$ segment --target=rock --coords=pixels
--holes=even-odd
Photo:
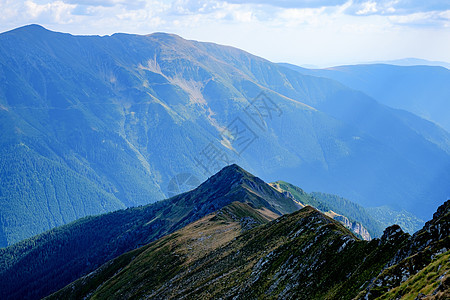
[[[401,228],[400,227],[400,226],[396,224],[386,228],[382,235],[381,240],[383,242],[389,242],[397,240],[403,235],[405,234]]]

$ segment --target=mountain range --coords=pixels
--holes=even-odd
[[[261,296],[258,291],[272,291],[278,297],[307,295],[317,297],[337,295],[355,295],[359,291],[363,292],[362,285],[370,292],[369,280],[376,277],[394,256],[400,261],[425,247],[434,254],[448,243],[448,227],[449,201],[437,214],[443,221],[427,223],[427,231],[416,233],[413,239],[396,225],[385,230],[380,239],[365,241],[359,238],[342,224],[307,204],[310,203],[326,208],[328,204],[305,193],[300,189],[283,182],[268,184],[236,165],[229,165],[192,191],[149,205],[81,219],[0,250],[0,298],[5,299],[39,299],[46,296],[56,299],[151,297],[149,298],[190,298],[223,296],[227,293],[246,297]],[[264,270],[265,260],[270,261],[265,268],[271,269],[292,264],[297,273],[310,270],[312,276],[309,288],[294,288],[282,280],[284,289],[289,286],[289,292],[280,293],[282,287],[269,288],[268,284],[278,285],[278,280]],[[252,284],[261,276],[262,286]],[[319,281],[323,283],[323,289],[316,288]],[[286,279],[287,270],[282,270],[282,277]],[[285,251],[274,256],[272,251]],[[353,271],[352,277],[342,276]],[[415,241],[420,236],[420,248]],[[406,252],[412,244],[415,250]],[[433,240],[429,241],[428,234],[433,234]],[[207,290],[197,284],[210,286]],[[207,278],[218,278],[208,283]],[[235,274],[230,277],[219,274]],[[348,245],[350,250],[342,252]],[[435,229],[440,232],[436,238]],[[252,267],[259,268],[250,272]]]
[[[282,179],[306,190],[335,194],[350,199],[364,207],[388,207],[397,211],[407,211],[422,219],[429,219],[436,207],[450,195],[450,135],[442,128],[411,113],[386,106],[367,95],[333,80],[305,74],[273,63],[232,47],[186,40],[176,35],[157,33],[149,35],[117,34],[109,36],[78,36],[50,31],[38,25],[31,25],[0,34],[0,246],[5,247],[60,225],[66,224],[83,217],[151,203],[167,198],[174,182],[176,188],[183,174],[202,182],[228,164],[237,163],[269,182]]]
[[[399,59],[383,61],[379,61],[369,62],[371,64],[385,64],[401,66],[441,66],[450,69],[450,63],[442,61],[432,61],[424,59],[414,58],[402,58],[404,59]]]
[[[328,216],[340,222],[354,233],[365,240],[369,240],[374,237],[381,237],[384,229],[394,224],[398,224],[407,232],[412,234],[418,230],[423,226],[423,221],[406,211],[393,211],[387,207],[365,208],[347,199],[335,195],[317,192],[307,193],[300,188],[284,181],[279,181],[269,184],[273,187],[304,206],[309,205],[319,210]]]
[[[450,97],[450,69],[441,66],[417,65],[402,66],[386,64],[372,64],[339,66],[323,69],[307,69],[288,64],[281,64],[284,66],[300,72],[304,74],[312,75],[335,80],[351,88],[361,91],[377,100],[381,103],[394,108],[402,109],[420,116],[437,124],[443,128],[448,132],[450,131],[450,119],[447,112],[450,111],[450,104],[448,100]],[[415,63],[419,64],[420,60]]]

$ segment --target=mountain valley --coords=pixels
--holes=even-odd
[[[421,226],[419,219],[429,219],[434,211],[450,194],[450,134],[438,126],[415,115],[383,105],[365,94],[347,87],[334,80],[303,74],[232,47],[186,40],[176,35],[157,33],[149,35],[116,34],[109,36],[77,36],[50,31],[38,25],[30,25],[0,34],[0,246],[5,247],[80,218],[160,201],[171,195],[171,183],[181,174],[188,174],[201,183],[227,165],[237,163],[269,182],[282,179],[306,190],[338,195],[351,200],[365,208],[389,209],[411,217],[410,233]],[[381,234],[382,228],[378,225],[377,234]]]

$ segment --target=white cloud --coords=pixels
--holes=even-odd
[[[2,0],[4,1],[0,1],[0,11],[3,13],[0,13],[0,19],[2,23],[6,23],[11,20],[13,19],[17,19],[17,18],[19,14],[20,8],[22,5],[21,3],[15,0]]]
[[[147,1],[143,0],[135,0],[131,1],[121,0],[63,0],[65,3],[78,5],[82,6],[97,7],[113,7],[119,5],[125,6],[129,9],[138,9],[143,8],[146,4]]]
[[[38,3],[30,0],[24,1],[24,9],[22,13],[24,16],[29,18],[33,21],[45,21],[54,23],[63,24],[69,23],[73,21],[72,11],[77,5],[69,4],[65,3],[61,1],[55,1],[43,4]]]
[[[403,14],[408,14],[431,11],[444,11],[450,9],[450,2],[447,0],[373,0],[369,1],[365,0],[306,0],[301,1],[295,0],[226,0],[231,3],[242,4],[249,4],[268,5],[276,7],[289,8],[309,8],[330,7],[341,6],[349,2],[353,5],[352,9],[347,12],[354,13],[361,10],[362,7],[369,7],[371,10],[375,6],[383,9],[377,9],[377,12],[382,14],[385,13],[399,11]]]
[[[370,1],[363,3],[361,9],[357,10],[356,13],[358,15],[362,15],[373,14],[378,12],[377,5],[377,3],[373,1]]]
[[[295,27],[295,26],[304,25],[314,26],[323,25],[323,22],[327,22],[327,18],[330,18],[325,13],[325,8],[314,8],[294,9],[284,9],[279,11],[276,15],[276,19],[284,26]]]
[[[53,30],[81,34],[111,34],[117,32],[124,32],[146,34],[157,31],[172,32],[187,38],[220,43],[235,46],[272,60],[323,65],[335,62],[348,63],[352,61],[382,60],[416,56],[436,60],[450,60],[450,42],[448,38],[450,27],[450,10],[439,9],[443,2],[430,0],[427,5],[421,5],[414,1],[397,0],[383,1],[368,0],[292,1],[262,1],[174,0],[141,0],[137,1],[115,0],[0,0],[0,32],[31,23],[38,23]],[[427,44],[433,44],[437,49],[431,51]]]
[[[305,0],[301,1],[295,0],[227,0],[228,2],[238,4],[250,4],[269,5],[274,7],[289,8],[318,8],[323,7],[336,6],[344,4],[347,0]]]
[[[416,26],[434,26],[438,24],[442,27],[446,28],[450,28],[450,10],[445,11],[435,11],[415,13],[403,15],[395,15],[389,16],[389,20],[394,23],[403,25]]]

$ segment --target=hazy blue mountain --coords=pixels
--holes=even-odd
[[[390,208],[385,206],[379,207],[369,207],[364,209],[372,218],[376,220],[380,223],[382,228],[385,228],[394,224],[398,225],[406,232],[413,234],[424,224],[423,220],[419,219],[414,215],[409,212],[404,210],[400,211],[395,211]]]
[[[438,124],[448,131],[450,131],[450,119],[449,115],[450,107],[450,69],[439,66],[420,65],[408,66],[402,66],[383,64],[372,64],[341,66],[323,69],[311,70],[294,66],[287,64],[282,64],[305,74],[319,76],[336,80],[354,89],[359,90],[374,98],[378,101],[389,106],[406,110],[434,122]]]
[[[0,245],[4,246],[84,216],[153,202],[166,198],[171,183],[193,186],[181,178],[196,178],[191,182],[201,182],[230,163],[238,163],[268,181],[285,180],[305,189],[337,194],[366,206],[389,206],[410,211],[425,220],[450,193],[450,135],[432,123],[414,115],[382,105],[363,93],[349,88],[333,80],[301,74],[235,48],[186,40],[174,35],[157,33],[145,36],[124,34],[108,36],[76,36],[49,31],[35,24],[0,34],[0,222]]]
[[[270,184],[279,191],[282,191],[303,205],[309,205],[315,208],[333,218],[343,223],[346,227],[350,228],[352,232],[360,235],[366,233],[365,229],[370,236],[361,236],[364,238],[368,237],[377,238],[381,237],[384,229],[395,224],[399,225],[408,233],[413,234],[423,226],[424,221],[418,218],[412,214],[406,211],[396,211],[386,206],[378,207],[363,207],[347,199],[334,195],[325,193],[317,192],[306,193],[300,188],[284,181],[278,181]]]
[[[402,58],[404,59],[399,59],[384,61],[367,62],[367,64],[387,64],[401,66],[439,66],[444,67],[448,69],[450,69],[450,63],[441,61],[432,61],[424,59],[414,58]]]

